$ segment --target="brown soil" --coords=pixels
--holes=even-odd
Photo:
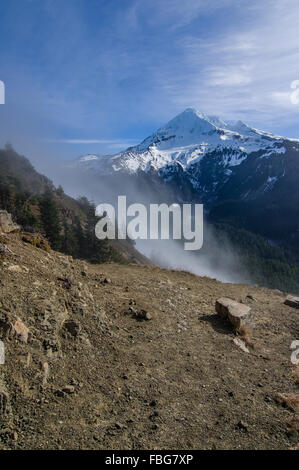
[[[290,345],[298,336],[298,311],[283,304],[285,293],[244,285],[223,284],[215,280],[183,272],[163,270],[156,267],[109,264],[93,266],[52,251],[48,253],[21,240],[21,235],[6,236],[7,251],[0,267],[0,332],[6,348],[6,363],[0,366],[0,399],[2,394],[2,411],[0,405],[0,449],[284,449],[297,448],[298,432],[286,424],[296,420],[296,411],[284,404],[278,394],[298,394],[292,363]],[[228,322],[215,313],[215,300],[225,296],[252,306],[253,326],[250,336],[250,353],[243,352],[233,341],[236,336]],[[17,317],[29,328],[28,340],[21,334],[14,327]],[[138,318],[141,310],[146,311],[149,319]]]

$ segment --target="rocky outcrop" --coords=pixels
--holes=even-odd
[[[217,313],[227,318],[231,323],[235,329],[239,329],[240,327],[244,326],[249,322],[251,309],[249,306],[240,303],[228,298],[222,297],[224,298],[219,298],[216,302],[215,308]]]
[[[11,214],[4,210],[0,210],[0,232],[6,233],[10,233],[20,231],[20,226],[18,225],[13,222]]]

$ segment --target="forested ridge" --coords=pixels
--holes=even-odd
[[[9,144],[5,149],[0,149],[0,208],[9,211],[17,223],[21,225],[24,231],[42,233],[49,241],[52,248],[77,258],[84,258],[92,262],[99,263],[110,261],[125,262],[125,259],[119,251],[110,244],[108,240],[98,240],[94,233],[95,226],[98,219],[95,215],[95,205],[83,196],[76,200],[65,194],[62,187],[56,188],[49,179],[35,171],[28,159],[17,154]]]

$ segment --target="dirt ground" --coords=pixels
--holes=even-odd
[[[293,375],[295,367],[291,362],[291,342],[299,338],[299,311],[283,304],[286,293],[245,285],[224,284],[212,279],[153,267],[115,264],[91,265],[52,251],[48,253],[21,240],[21,234],[5,236],[2,242],[8,248],[0,266],[0,334],[5,346],[6,360],[0,367],[0,449],[294,449],[298,448],[298,432],[287,423],[295,419],[295,409],[278,399],[280,393],[299,394]],[[252,307],[252,339],[256,347],[245,353],[232,341],[237,337],[230,324],[215,312],[215,299],[225,296]]]

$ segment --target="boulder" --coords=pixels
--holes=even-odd
[[[0,232],[7,233],[15,232],[20,231],[20,226],[16,224],[12,221],[12,216],[8,212],[4,210],[0,210]]]
[[[299,297],[295,297],[295,296],[288,295],[284,303],[284,304],[294,308],[299,309]]]
[[[217,299],[215,307],[217,313],[227,318],[231,323],[236,330],[248,323],[250,316],[251,309],[249,306],[240,303],[228,298],[223,298]]]

